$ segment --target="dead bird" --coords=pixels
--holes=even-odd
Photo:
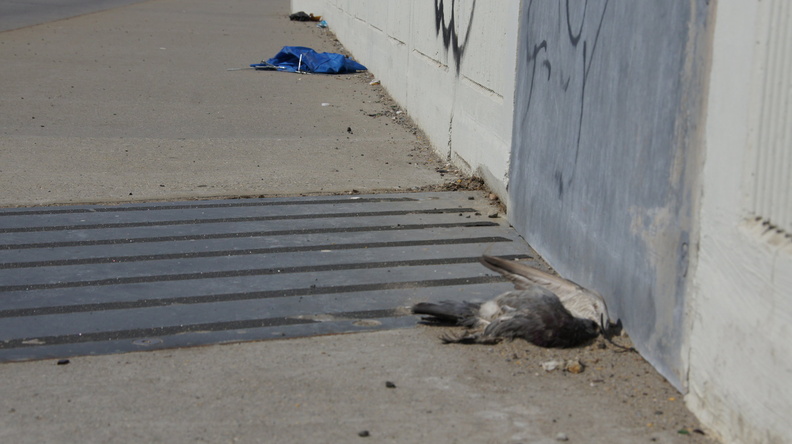
[[[427,316],[425,320],[432,323],[448,323],[466,327],[472,330],[460,336],[445,335],[440,339],[445,343],[477,343],[490,344],[499,342],[504,339],[511,340],[521,338],[538,346],[547,347],[571,347],[579,345],[598,336],[600,329],[597,323],[589,319],[576,318],[564,306],[556,295],[545,288],[535,285],[529,288],[507,292],[484,304],[460,301],[442,301],[438,303],[417,303],[412,308],[413,313]]]
[[[512,282],[517,290],[526,290],[538,286],[546,289],[557,296],[561,303],[574,317],[595,321],[604,334],[613,325],[610,319],[605,301],[599,293],[585,288],[571,281],[542,271],[521,263],[496,257],[484,255],[479,261],[486,267],[501,274]]]

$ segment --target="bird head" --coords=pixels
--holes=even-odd
[[[587,319],[582,319],[582,331],[580,331],[583,338],[588,339],[592,339],[597,337],[600,333],[601,329],[597,322]]]
[[[603,297],[597,292],[592,292],[597,297],[593,298],[594,310],[597,315],[597,319],[596,321],[599,325],[600,331],[604,334],[611,327],[612,323],[609,316],[607,307]]]

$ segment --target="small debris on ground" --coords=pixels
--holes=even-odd
[[[482,179],[473,175],[472,177],[465,177],[457,179],[453,181],[447,182],[441,185],[432,185],[419,188],[417,191],[476,191],[485,189],[486,187]]]
[[[571,373],[578,374],[583,372],[585,367],[581,361],[577,359],[572,359],[566,361],[564,369],[565,370]]]
[[[541,363],[542,368],[547,372],[551,372],[556,370],[562,366],[563,362],[564,361],[556,360],[552,360],[550,361],[546,361]]]
[[[541,363],[542,368],[547,372],[551,372],[556,370],[561,369],[569,373],[578,374],[583,372],[585,368],[584,364],[578,359],[561,360],[556,359],[547,361]]]
[[[322,16],[316,16],[312,13],[308,14],[303,11],[300,11],[289,15],[290,21],[314,21],[318,22],[322,20]]]

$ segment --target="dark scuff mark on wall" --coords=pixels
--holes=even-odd
[[[583,40],[583,62],[584,68],[580,99],[580,112],[578,120],[578,127],[575,156],[573,164],[573,168],[567,186],[571,185],[577,166],[581,142],[581,136],[584,112],[586,87],[592,63],[594,59],[594,55],[596,50],[609,2],[607,0],[604,5],[592,46],[590,55],[587,51],[588,49],[588,40]],[[570,33],[570,42],[575,47],[580,39],[580,33],[576,38],[572,38]],[[581,33],[585,17],[585,11],[589,2],[586,2],[586,7],[584,7],[584,19],[581,23]],[[567,0],[567,18],[569,27],[569,3]]]
[[[527,112],[531,107],[534,89],[536,84],[535,80],[537,64],[536,61],[540,52],[547,51],[547,41],[543,40],[538,43],[534,43],[532,47],[525,45],[529,52],[526,58],[526,64],[530,66],[525,70],[529,72],[530,78],[526,103],[526,111],[523,115],[523,120],[520,122],[522,127],[529,125],[527,121],[530,114]],[[529,0],[526,10],[524,23],[529,23],[533,4],[533,0]],[[548,73],[548,82],[552,71],[552,66],[549,60],[545,59],[542,65],[547,67]]]
[[[534,89],[536,85],[536,66],[542,66],[547,72],[546,82],[549,87],[552,76],[554,63],[560,66],[558,70],[559,84],[562,94],[571,93],[579,94],[576,116],[567,116],[576,129],[576,137],[570,158],[571,162],[561,166],[554,172],[554,178],[557,182],[558,198],[562,200],[565,188],[571,187],[575,175],[580,154],[582,134],[586,102],[586,88],[605,20],[610,0],[604,1],[593,36],[584,35],[587,14],[589,10],[589,0],[585,1],[579,23],[574,23],[570,11],[570,1],[566,0],[564,16],[567,39],[558,39],[555,46],[551,46],[546,39],[529,43],[526,47],[526,60],[529,66],[525,71],[530,75],[528,97],[526,103],[527,108],[531,108]],[[565,59],[558,55],[570,49],[576,54],[580,48],[578,57],[582,57],[582,64],[578,69],[582,69],[581,81],[570,91],[571,74],[564,77],[564,72],[571,72],[577,68],[577,59]],[[526,9],[526,23],[530,23],[531,10],[535,3],[531,0]],[[529,124],[527,120],[531,113],[526,111],[521,125],[525,126]]]

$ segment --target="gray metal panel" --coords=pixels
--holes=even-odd
[[[535,254],[503,220],[483,217],[487,201],[478,193],[421,193],[417,194],[262,199],[91,206],[2,209],[0,217],[0,361],[106,353],[403,327],[416,324],[406,308],[417,301],[445,299],[484,300],[512,287],[476,262],[481,253],[530,258]]]
[[[700,147],[697,132],[705,90],[707,22],[711,7],[706,0],[674,1],[618,1],[599,0],[582,2],[523,1],[521,8],[515,99],[515,112],[509,185],[510,219],[530,243],[558,272],[605,295],[612,316],[621,319],[640,352],[678,388],[683,389],[686,372],[684,301],[689,245],[695,245],[695,226],[691,217],[696,197]]]

